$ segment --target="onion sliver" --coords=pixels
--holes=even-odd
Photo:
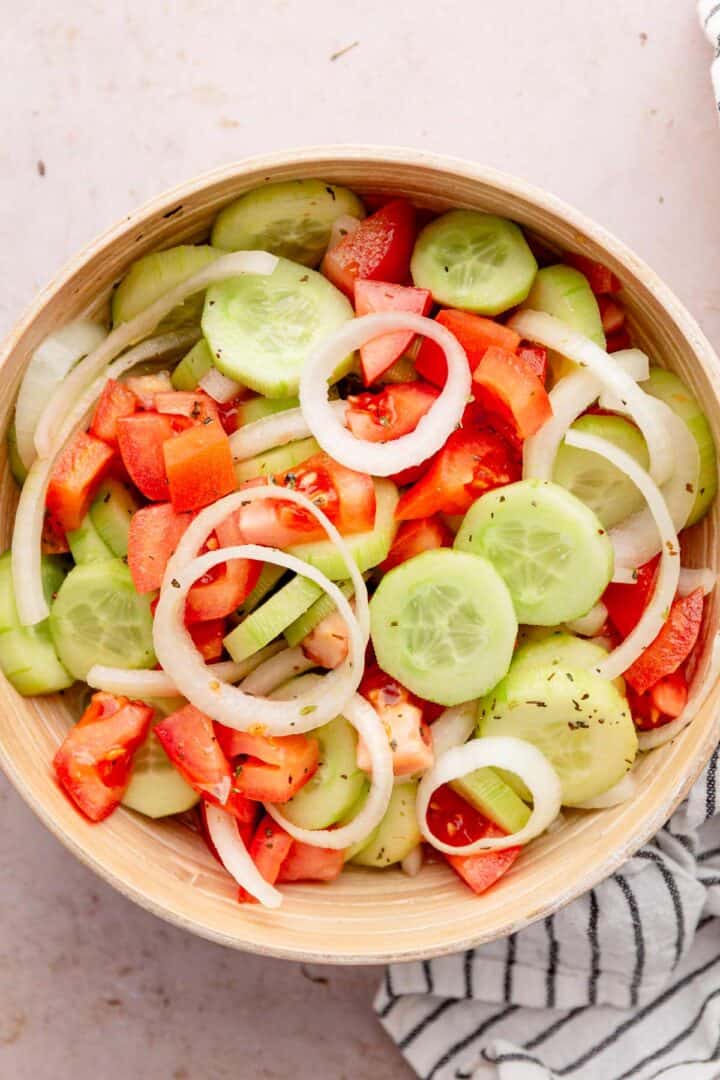
[[[702,589],[704,595],[708,595],[715,587],[717,579],[717,574],[711,568],[681,568],[679,578],[678,591],[681,596],[687,596],[698,588]]]
[[[93,665],[85,679],[89,686],[109,692],[136,698],[159,698],[176,696],[179,692],[175,684],[165,671],[157,670],[136,670],[117,668],[100,665]],[[207,666],[207,672],[214,678],[227,683],[234,683],[250,675],[254,670],[270,661],[283,647],[281,642],[273,643],[242,662],[222,661]]]
[[[225,868],[240,886],[266,907],[277,908],[282,904],[282,894],[262,876],[248,852],[238,831],[236,820],[232,815],[210,803],[205,804],[205,817],[210,838]]]
[[[38,422],[35,434],[35,444],[39,456],[43,457],[49,454],[63,420],[77,398],[92,380],[129,345],[151,333],[160,321],[174,308],[190,296],[203,291],[213,283],[246,274],[271,274],[277,265],[277,257],[261,251],[239,251],[222,256],[170,290],[133,318],[115,328],[102,343],[73,369],[47,404]]]
[[[257,666],[253,672],[243,682],[241,688],[245,693],[257,696],[266,696],[286,682],[309,671],[318,665],[307,657],[299,646],[291,649],[286,648]]]
[[[569,427],[597,397],[599,388],[598,381],[594,375],[581,371],[572,373],[561,379],[551,391],[549,397],[553,414],[540,428],[536,434],[525,440],[523,447],[523,477],[548,481],[552,480],[556,455]]]
[[[310,436],[311,432],[301,408],[294,408],[267,416],[243,426],[229,438],[234,461],[239,462],[267,451]],[[331,408],[339,420],[343,419],[347,406],[345,401],[340,400],[331,402]]]
[[[613,583],[626,584],[634,584],[637,580],[637,568],[619,565],[621,566],[615,566],[611,580]]]
[[[470,855],[493,849],[501,849],[527,843],[545,830],[556,817],[561,808],[561,786],[558,776],[548,760],[536,746],[524,740],[508,736],[488,736],[475,739],[446,751],[423,777],[419,785],[417,797],[417,813],[420,830],[425,839],[435,848],[447,854]],[[454,846],[441,841],[431,832],[427,820],[427,813],[433,793],[441,786],[486,766],[502,768],[520,777],[529,789],[533,799],[533,810],[525,826],[517,832],[503,837],[481,838],[469,844]]]
[[[650,362],[647,354],[638,349],[631,348],[613,353],[613,360],[617,363],[637,382],[646,381],[649,377]],[[611,411],[621,411],[622,402],[615,394],[605,391],[600,395],[598,403],[601,408]]]
[[[18,614],[22,625],[32,625],[48,617],[49,609],[42,586],[41,571],[41,547],[47,489],[55,461],[74,432],[86,425],[93,407],[108,378],[117,378],[133,366],[163,353],[185,347],[199,335],[195,330],[173,332],[150,339],[123,354],[81,393],[64,419],[48,455],[33,462],[22,488],[15,517],[12,541],[12,571]]]
[[[267,813],[295,839],[308,845],[338,850],[347,848],[365,839],[377,826],[383,818],[388,807],[393,788],[393,760],[387,731],[378,714],[368,701],[355,693],[341,710],[343,715],[355,729],[363,741],[371,760],[371,785],[366,799],[355,817],[345,825],[328,829],[311,830],[299,827],[285,817],[280,807],[269,803],[264,804]]]
[[[713,641],[710,659],[703,677],[702,684],[698,684],[696,689],[691,690],[688,700],[683,711],[680,716],[661,727],[645,731],[638,731],[638,747],[640,751],[647,751],[662,746],[677,736],[694,718],[702,704],[706,695],[710,692],[720,674],[720,634],[717,634]],[[696,672],[694,682],[698,681]]]
[[[650,458],[650,474],[657,485],[663,484],[672,473],[674,466],[674,448],[668,441],[664,428],[658,425],[656,413],[649,402],[653,401],[609,354],[585,336],[565,325],[562,321],[547,313],[526,310],[519,312],[509,320],[508,325],[523,337],[560,353],[596,376],[603,389],[610,392],[626,403],[629,411],[645,438]]]
[[[648,474],[631,456],[608,441],[593,435],[570,430],[566,437],[566,444],[591,451],[605,457],[632,480],[646,500],[661,539],[661,556],[656,586],[649,603],[635,627],[619,646],[597,665],[595,672],[606,679],[613,680],[625,672],[652,642],[661,630],[677,589],[680,567],[680,553],[677,535],[669,512],[662,494]]]
[[[593,637],[600,633],[608,617],[608,609],[602,601],[598,601],[585,615],[565,624],[568,630],[575,634],[585,637]]]
[[[242,388],[239,383],[229,378],[213,367],[200,380],[199,387],[214,400],[219,403],[224,404],[230,401],[238,395]]]
[[[306,361],[300,380],[300,405],[309,429],[323,449],[337,461],[349,468],[377,476],[388,476],[421,463],[441,448],[460,421],[471,390],[471,373],[465,352],[457,340],[445,327],[433,320],[411,313],[397,311],[366,315],[348,322]],[[430,409],[419,421],[414,431],[386,443],[371,443],[357,438],[342,425],[328,398],[328,381],[346,356],[374,338],[387,332],[404,330],[425,336],[437,344],[445,353],[448,375],[444,388]]]
[[[401,869],[408,877],[416,877],[422,868],[424,859],[422,845],[418,843],[401,861]]]
[[[633,772],[629,771],[621,780],[608,790],[597,796],[584,802],[575,804],[574,808],[591,810],[598,809],[607,809],[621,804],[633,798],[637,792],[638,784]]]
[[[449,749],[466,743],[472,734],[477,722],[476,716],[477,708],[477,703],[472,701],[447,708],[430,727],[433,753],[436,759]]]

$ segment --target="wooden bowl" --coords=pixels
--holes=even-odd
[[[466,948],[506,935],[557,910],[611,873],[660,828],[695,780],[718,740],[717,686],[708,684],[708,646],[718,630],[718,602],[710,600],[697,676],[707,697],[694,722],[674,742],[648,755],[639,769],[641,791],[631,803],[606,812],[569,812],[562,828],[534,842],[498,886],[481,898],[474,897],[444,865],[429,865],[413,880],[399,872],[353,869],[331,885],[285,886],[285,903],[278,912],[236,903],[236,887],[193,832],[175,821],[156,823],[123,809],[99,826],[86,823],[54,785],[50,759],[71,719],[62,697],[22,699],[4,680],[0,686],[0,762],[23,797],[61,841],[84,862],[129,897],[161,917],[227,946],[298,960],[363,963],[425,958]],[[438,212],[450,207],[475,207],[514,219],[553,248],[582,251],[608,264],[621,280],[635,339],[657,362],[678,372],[692,387],[709,415],[716,441],[720,445],[720,364],[705,337],[669,289],[625,246],[570,207],[523,182],[469,163],[410,151],[343,147],[292,151],[228,166],[189,182],[155,199],[86,248],[43,292],[1,348],[0,357],[3,385],[0,423],[5,431],[21,374],[31,352],[52,329],[83,313],[102,311],[111,290],[135,258],[155,249],[204,238],[217,211],[244,191],[270,180],[316,177],[351,186],[355,191],[403,195]],[[685,562],[718,568],[717,541],[720,511],[718,505],[687,539]],[[0,520],[6,545],[10,538],[16,490],[3,458],[0,485]]]

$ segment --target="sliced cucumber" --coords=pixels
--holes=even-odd
[[[343,537],[361,573],[375,567],[387,557],[398,527],[394,516],[399,496],[396,486],[390,480],[376,479],[374,483],[376,498],[376,512],[374,528],[370,531]],[[332,541],[319,541],[296,546],[288,549],[290,553],[314,566],[332,580],[346,580],[348,571],[344,559]]]
[[[370,603],[372,641],[380,667],[422,698],[447,706],[471,700],[485,693],[505,675],[510,664],[517,631],[517,622],[508,588],[492,564],[479,556],[449,549],[439,549],[425,552],[396,567],[383,577]]]
[[[332,226],[336,219],[346,215],[358,218],[365,217],[364,206],[355,194],[346,188],[314,179],[270,183],[247,192],[220,212],[213,227],[212,244],[227,250],[264,250],[311,267],[318,265],[328,245]]]
[[[554,465],[553,480],[571,492],[594,512],[607,530],[643,508],[644,500],[636,486],[622,471],[602,456],[590,451],[569,446],[563,442],[558,451]],[[648,469],[649,457],[644,438],[635,425],[620,416],[586,415],[573,422],[572,429],[603,438],[632,456],[643,468]]]
[[[455,539],[456,549],[482,555],[491,561],[509,587],[519,623],[551,625],[571,620],[587,613],[605,589],[613,573],[613,548],[605,530],[594,513],[578,499],[557,484],[530,479],[492,490],[476,501],[468,512]]]
[[[322,589],[307,578],[296,576],[244,619],[241,623],[224,638],[225,647],[233,659],[238,662],[251,656],[275,639],[288,625],[309,608],[322,593]]]
[[[110,551],[111,555],[121,558],[127,556],[130,524],[133,514],[140,508],[140,504],[128,487],[120,481],[111,478],[104,481],[90,507],[89,516],[100,537]]]
[[[103,561],[113,558],[113,553],[103,541],[95,526],[88,512],[77,529],[67,533],[67,539],[71,553],[76,564]]]
[[[130,319],[148,307],[156,300],[218,258],[223,253],[206,245],[180,245],[163,251],[149,253],[134,262],[114,293],[112,301],[112,321],[114,326]],[[202,310],[202,295],[189,297],[163,320],[160,327],[168,327],[198,323]]]
[[[320,756],[318,769],[311,779],[282,808],[288,819],[297,826],[309,829],[322,829],[337,823],[356,804],[366,785],[366,774],[357,767],[357,737],[353,728],[344,717],[340,716],[312,731],[310,737],[317,739],[320,745]]]
[[[485,816],[502,828],[507,833],[515,833],[524,827],[530,816],[530,811],[521,798],[496,770],[486,767],[477,770],[451,782],[451,786],[456,792]]]
[[[557,317],[570,327],[582,333],[604,349],[606,344],[598,303],[585,276],[574,268],[561,263],[539,269],[531,290],[522,304],[523,308],[545,312]]]
[[[597,796],[617,783],[633,764],[637,750],[637,736],[628,703],[613,684],[585,670],[559,665],[511,672],[479,706],[478,733],[483,736],[508,735],[532,742],[543,752],[555,769],[561,782],[563,803],[571,806]]]
[[[270,398],[259,396],[241,403],[238,407],[237,412],[238,427],[244,426],[255,421],[280,412],[299,407],[299,401],[298,397]]]
[[[324,592],[310,607],[287,627],[284,632],[285,639],[290,647],[295,647],[322,622],[324,618],[336,610],[335,602]],[[339,583],[340,589],[344,596],[349,599],[354,595],[354,584],[350,580]]]
[[[49,622],[53,643],[62,662],[71,674],[84,680],[94,664],[136,669],[153,667],[156,661],[153,648],[153,629],[150,595],[140,595],[135,591],[129,569],[120,559],[111,559],[104,562],[94,562],[76,566],[65,579],[51,608]]]
[[[394,786],[388,808],[378,828],[372,835],[370,839],[351,860],[356,865],[377,868],[383,868],[402,861],[422,840],[416,812],[417,781],[409,781]]]
[[[315,438],[305,438],[273,449],[235,464],[234,469],[236,478],[239,484],[245,481],[259,477],[270,476],[286,471],[306,460],[321,449]]]
[[[411,273],[415,285],[430,290],[435,301],[450,306],[488,315],[497,315],[524,300],[531,287],[537,271],[537,264],[520,228],[511,221],[473,210],[452,210],[440,216],[422,230],[416,242],[411,261]]]
[[[22,627],[17,612],[13,587],[10,551],[0,556],[0,668],[9,681],[19,693],[25,696],[54,693],[71,686],[74,680],[58,658],[51,638],[47,620],[33,626]],[[50,602],[60,588],[64,577],[64,572],[58,560],[45,556],[42,560],[42,579],[46,599]]]
[[[217,284],[208,289],[202,319],[202,330],[213,354],[216,366],[226,375],[268,397],[281,398],[297,394],[301,372],[307,356],[354,315],[353,309],[345,296],[320,274],[300,264],[282,258],[271,275],[249,274]]]
[[[700,457],[700,466],[697,495],[690,515],[687,522],[688,526],[696,523],[705,515],[713,502],[718,488],[717,453],[710,426],[706,416],[702,411],[697,400],[683,381],[672,372],[652,366],[649,379],[642,383],[642,389],[662,401],[667,405],[684,421],[697,444]]]
[[[354,819],[357,815],[365,802],[370,789],[370,781],[366,779],[362,789],[358,798],[351,808],[339,819],[338,824],[343,825]],[[344,860],[346,863],[352,861],[356,855],[372,842],[376,836],[380,826],[378,825],[369,835],[356,842],[344,851]]]
[[[124,806],[151,818],[155,819],[185,812],[197,804],[201,797],[184,779],[173,765],[152,729],[144,743],[134,756],[130,783],[121,801]],[[184,705],[183,699],[168,699],[167,702],[149,701],[161,716],[169,714]]]
[[[15,422],[13,421],[8,429],[7,436],[7,445],[8,463],[13,477],[18,485],[22,486],[27,476],[28,471],[21,458],[18,449]]]
[[[178,363],[171,374],[171,383],[175,390],[192,392],[197,388],[200,381],[213,367],[213,358],[205,339],[201,338]]]
[[[561,629],[554,629],[543,638],[525,641],[516,649],[507,678],[518,676],[523,677],[527,671],[531,672],[540,668],[558,668],[567,667],[571,669],[591,670],[607,656],[607,649],[593,640],[585,639]],[[625,680],[620,676],[612,682],[621,694],[625,694]]]
[[[236,615],[240,617],[245,617],[255,610],[260,603],[273,591],[286,572],[286,568],[269,563],[265,563],[262,567],[256,584],[237,610]]]

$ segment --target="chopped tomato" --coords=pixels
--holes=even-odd
[[[411,204],[403,199],[395,199],[359,223],[358,228],[348,234],[333,248],[326,253],[322,265],[322,271],[333,284],[352,298],[356,279],[363,279],[404,284],[409,279],[409,264],[415,237],[415,211]]]
[[[138,400],[135,394],[123,384],[110,378],[105,385],[95,410],[89,430],[90,434],[102,440],[112,446],[117,448],[117,423],[120,418],[132,415],[138,410]]]
[[[409,467],[391,476],[390,479],[399,487],[403,487],[414,483],[428,471],[433,461],[433,456],[418,465]]]
[[[457,339],[465,351],[471,370],[475,370],[489,347],[497,346],[511,352],[515,352],[521,342],[518,334],[504,325],[486,317],[453,309],[442,309],[436,317],[436,321],[448,329]],[[435,385],[442,388],[447,380],[447,366],[443,349],[428,338],[423,338],[415,361],[416,371]]]
[[[451,845],[461,846],[485,837],[499,837],[507,834],[486,818],[447,785],[443,785],[433,794],[428,811],[427,818],[431,832],[439,839]],[[521,852],[519,845],[502,850],[494,850],[471,855],[445,855],[447,862],[476,894],[484,892],[507,871]]]
[[[678,670],[658,680],[650,689],[649,693],[654,706],[662,713],[671,718],[676,718],[681,714],[687,704],[688,694],[688,685],[684,670]]]
[[[445,546],[451,547],[453,543],[453,534],[444,521],[437,516],[426,517],[403,522],[396,535],[387,558],[380,567],[383,573],[425,551]]]
[[[250,799],[264,802],[283,803],[292,798],[316,772],[319,761],[319,746],[317,740],[302,734],[279,737],[254,735],[237,731],[218,724],[215,729],[219,741],[227,757],[234,761],[233,791]]]
[[[414,431],[419,421],[430,409],[439,395],[439,390],[424,382],[389,384],[377,393],[366,392],[348,397],[348,407],[345,414],[347,427],[357,438],[372,442],[386,442]]]
[[[444,447],[435,457],[428,471],[411,487],[402,494],[395,515],[398,520],[404,520],[429,517],[437,513],[464,514],[478,497],[486,491],[519,480],[521,476],[521,461],[505,439],[493,431],[475,431],[462,428],[450,435]]]
[[[57,529],[64,532],[77,529],[85,516],[98,487],[108,472],[114,459],[114,451],[106,443],[92,435],[79,431],[60,455],[52,470],[46,497],[47,514]]]
[[[208,395],[201,391],[192,392],[178,391],[173,390],[156,393],[154,397],[155,409],[158,413],[185,417],[190,420],[196,425],[206,423],[208,419],[219,420],[219,415],[217,405]]]
[[[277,879],[278,883],[287,883],[301,881],[332,881],[340,875],[344,866],[345,851],[317,847],[294,840],[289,852],[282,864]]]
[[[410,692],[407,688],[387,674],[375,664],[366,668],[359,691],[371,704],[389,731],[393,760],[394,775],[401,776],[427,770],[433,763],[432,741],[424,716],[424,707],[427,703]],[[357,748],[358,767],[370,773],[372,766],[371,759],[363,739],[359,736]]]
[[[229,440],[219,421],[209,416],[201,423],[164,442],[162,447],[171,501],[176,511],[196,510],[208,505],[235,490],[237,486]]]
[[[347,625],[340,611],[334,610],[323,619],[303,640],[301,644],[303,653],[319,666],[329,669],[334,669],[344,662],[348,654],[349,648],[349,633]]]
[[[668,617],[656,638],[624,673],[624,677],[637,693],[642,693],[654,685],[660,679],[675,672],[686,660],[697,641],[703,616],[704,598],[702,589],[697,589],[685,597],[678,597],[674,600]]]
[[[41,545],[43,554],[64,554],[70,551],[65,532],[61,526],[46,509],[43,526]]]
[[[196,647],[206,662],[211,662],[219,659],[223,652],[223,640],[226,633],[226,625],[224,617],[192,624],[188,629]]]
[[[606,589],[602,599],[607,608],[609,620],[624,638],[633,630],[645,610],[654,590],[660,556],[658,555],[637,569],[636,581],[632,584],[610,583]]]
[[[190,786],[218,805],[225,807],[231,792],[232,784],[230,765],[215,734],[212,720],[189,703],[179,710],[160,720],[155,726],[154,731],[171,761]]]
[[[95,694],[80,720],[70,731],[54,756],[53,765],[58,781],[68,796],[89,819],[96,822],[104,819],[118,806],[129,783],[133,756],[147,736],[154,710],[144,703],[101,692]]]
[[[545,384],[547,373],[547,350],[540,346],[536,346],[525,344],[521,344],[517,351],[517,355],[529,366],[543,384]]]
[[[156,373],[128,377],[125,384],[135,395],[144,409],[152,411],[155,407],[154,402],[156,394],[164,392],[173,392],[169,371],[161,371]]]
[[[224,403],[216,403],[221,423],[225,432],[229,435],[233,434],[238,428],[239,424],[238,419],[239,409],[243,401],[246,400],[250,392],[243,389],[238,395],[229,401]]]
[[[406,311],[421,315],[427,315],[432,305],[432,296],[429,290],[393,284],[387,282],[358,279],[354,285],[354,299],[356,312],[359,316],[375,312],[390,311]],[[413,331],[402,331],[387,333],[371,340],[360,348],[361,366],[365,385],[369,386],[409,349],[415,337]]]
[[[169,416],[149,411],[121,418],[117,422],[118,442],[123,463],[132,481],[142,494],[152,501],[165,502],[169,501],[169,490],[162,445],[175,434],[176,426]]]
[[[473,377],[473,386],[481,405],[489,411],[500,415],[503,420],[512,418],[519,437],[523,439],[530,437],[552,416],[552,405],[543,384],[527,362],[517,355],[494,346],[487,350],[475,371]]]
[[[255,586],[263,565],[255,560],[235,559],[214,568],[192,587],[188,595],[185,612],[186,623],[191,624],[225,617],[232,613],[246,598]],[[215,531],[218,545],[222,547],[234,546],[243,542],[234,517],[229,517],[218,525]]]
[[[128,565],[136,590],[142,594],[160,589],[167,564],[192,518],[192,514],[178,514],[169,503],[160,503],[141,508],[134,513],[131,519],[128,540]]]
[[[281,867],[290,852],[293,842],[289,834],[266,813],[261,820],[256,830],[248,849],[249,853],[261,875],[268,883],[273,884],[277,881]],[[239,902],[257,903],[255,899],[241,887],[238,892],[238,898]]]
[[[568,253],[565,258],[566,262],[584,274],[588,281],[593,292],[598,296],[618,292],[622,286],[620,281],[613,272],[602,264],[584,255],[572,253]]]
[[[618,331],[608,336],[606,343],[606,348],[608,353],[612,353],[627,349],[632,347],[632,341],[627,330],[623,327]]]
[[[602,295],[598,297],[598,304],[601,316],[603,330],[608,338],[609,337],[621,330],[625,323],[625,311],[621,304],[611,297]]]

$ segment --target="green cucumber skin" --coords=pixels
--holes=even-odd
[[[109,557],[123,558],[127,556],[130,525],[133,514],[140,508],[140,504],[128,487],[120,481],[110,478],[101,485],[89,510],[89,516],[99,536],[109,550]]]
[[[70,687],[74,680],[57,656],[52,641],[47,620],[31,627],[23,627],[20,623],[16,607],[13,588],[10,551],[0,556],[0,668],[18,693],[27,696],[55,693]],[[65,575],[58,560],[44,556],[42,562],[43,585],[46,597],[50,602],[61,586]]]
[[[508,834],[512,834],[523,829],[530,817],[530,811],[523,801],[493,768],[488,767],[477,770],[457,780],[451,782],[450,786],[463,798]]]
[[[239,484],[251,479],[272,476],[278,473],[284,472],[305,461],[320,450],[319,443],[313,438],[306,438],[289,443],[243,461],[234,464],[235,475]]]
[[[113,558],[113,553],[104,542],[94,525],[89,512],[83,520],[79,528],[67,533],[67,540],[73,558],[76,564],[86,563],[107,560]]]
[[[144,310],[158,298],[220,257],[223,253],[206,245],[180,245],[160,252],[153,252],[135,261],[114,292],[111,305],[113,326],[130,319]],[[162,321],[160,328],[196,323],[202,309],[202,299],[190,297]]]
[[[598,303],[585,276],[574,268],[564,264],[556,264],[539,270],[531,289],[520,307],[545,312],[560,319],[569,326],[588,337],[596,344],[605,350],[606,342]]]
[[[325,592],[312,606],[285,629],[284,636],[289,647],[294,647],[300,644],[322,621],[326,617],[336,610],[334,602]],[[354,584],[349,580],[338,584],[344,596],[349,599],[354,595]]]
[[[22,487],[27,476],[28,472],[18,453],[15,423],[14,419],[7,432],[7,446],[8,462],[11,473],[18,486]]]
[[[271,415],[299,407],[299,398],[295,396],[280,398],[267,398],[260,396],[241,403],[237,410],[238,428]]]
[[[285,567],[264,563],[256,585],[232,617],[239,619],[244,618],[255,610],[258,606],[274,589],[287,572]]]
[[[417,781],[409,781],[394,786],[389,805],[384,817],[370,839],[351,860],[354,865],[382,869],[402,861],[422,840],[416,813]]]
[[[191,392],[197,389],[200,381],[213,367],[213,358],[206,341],[202,337],[178,363],[171,374],[171,383],[175,390]]]
[[[367,783],[365,773],[357,767],[357,739],[355,731],[344,717],[340,716],[310,733],[310,737],[317,739],[320,745],[320,764],[317,772],[282,809],[290,821],[297,826],[309,829],[322,829],[338,823],[356,804]]]
[[[250,657],[281,634],[287,625],[309,608],[322,593],[322,589],[309,579],[296,576],[253,612],[223,639],[225,647],[233,659],[238,662]]]

